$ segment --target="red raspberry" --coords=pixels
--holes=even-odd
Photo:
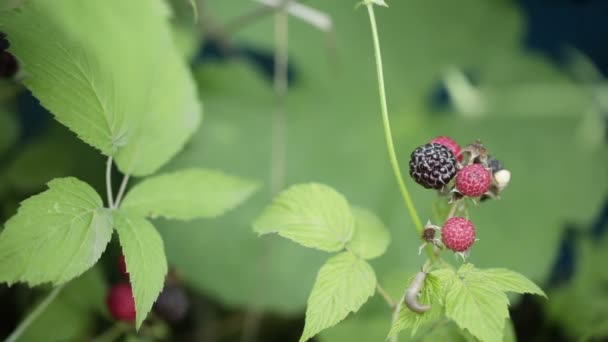
[[[449,137],[445,136],[440,136],[435,138],[429,143],[435,143],[440,144],[448,148],[456,157],[458,161],[462,161],[462,155],[459,155],[461,148],[458,143]]]
[[[129,276],[126,265],[125,257],[124,254],[121,253],[117,261],[118,267],[119,270],[121,274],[127,277]]]
[[[134,300],[131,287],[129,284],[124,283],[115,285],[111,288],[106,299],[106,303],[109,311],[115,319],[131,323],[135,321],[136,315],[135,303]]]
[[[456,176],[456,189],[462,194],[471,197],[478,197],[484,194],[489,190],[492,183],[492,175],[482,164],[472,164],[461,169]]]
[[[446,221],[441,230],[441,236],[443,244],[449,249],[458,252],[463,252],[469,249],[475,243],[475,229],[471,221],[461,217],[453,217]]]

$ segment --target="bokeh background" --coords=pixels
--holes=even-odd
[[[543,286],[550,301],[513,296],[512,324],[505,340],[546,341],[608,340],[608,237],[604,237],[608,224],[608,84],[604,78],[608,70],[608,3],[602,0],[524,0],[394,1],[376,11],[383,51],[389,105],[398,156],[405,171],[411,150],[438,135],[448,135],[465,145],[479,138],[512,174],[512,182],[500,201],[487,201],[470,210],[480,238],[469,260],[480,267],[506,267],[521,273]],[[176,44],[190,64],[204,105],[204,121],[199,131],[165,170],[194,166],[217,168],[264,182],[264,188],[243,205],[220,219],[179,223],[164,221],[159,223],[169,261],[188,300],[187,314],[176,322],[158,321],[131,339],[189,341],[296,341],[301,333],[305,305],[317,271],[327,255],[274,236],[256,237],[250,223],[271,200],[270,181],[273,115],[276,104],[272,81],[274,65],[274,23],[271,10],[236,27],[246,13],[264,13],[256,1],[198,1],[199,22],[194,22],[189,2],[173,0],[174,17],[171,23]],[[380,282],[397,298],[424,260],[416,254],[420,244],[401,199],[389,164],[380,115],[370,30],[366,13],[352,1],[304,1],[332,18],[330,31],[321,31],[291,16],[289,24],[289,91],[286,106],[285,174],[287,184],[315,181],[325,183],[339,190],[353,203],[370,209],[380,216],[393,237],[387,254],[372,262]],[[55,177],[73,175],[103,187],[104,159],[54,120],[16,80],[5,79],[0,87],[0,223],[12,216],[21,200],[44,189],[46,182]],[[72,283],[25,334],[23,341],[81,341],[100,334],[112,324],[104,304],[107,288],[120,278],[116,265],[120,247],[115,240],[99,265]],[[384,340],[390,325],[390,313],[377,295],[362,310],[315,339],[324,342]],[[6,336],[47,289],[1,285],[0,290],[0,336]],[[434,219],[432,209],[436,194],[406,179],[423,220]],[[472,340],[448,323],[423,340]]]

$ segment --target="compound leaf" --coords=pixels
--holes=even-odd
[[[375,214],[368,210],[360,208],[352,208],[353,214],[355,221],[355,228],[352,238],[347,245],[350,250],[357,255],[365,259],[372,259],[381,256],[386,250],[390,242],[390,235],[387,229],[379,218]]]
[[[18,59],[25,75],[24,83],[40,101],[43,106],[53,113],[57,120],[75,132],[80,138],[106,155],[113,155],[121,171],[140,176],[153,173],[178,151],[199,125],[201,112],[194,85],[186,66],[174,48],[168,24],[168,10],[163,2],[109,0],[101,2],[70,0],[47,1],[43,0],[26,1],[18,10],[0,12],[0,30],[6,33],[10,44],[10,50]]]
[[[227,175],[218,171],[202,169],[188,169],[145,179],[130,190],[120,208],[136,215],[154,217],[161,216],[171,219],[188,220],[198,218],[211,218],[219,216],[243,202],[256,191],[259,185],[255,182]]]
[[[114,216],[116,230],[117,230],[132,288],[136,309],[136,328],[140,327],[153,305],[163,287],[168,268],[162,238],[153,225],[146,219],[126,213],[116,212]]]
[[[329,259],[320,269],[312,291],[309,297],[304,330],[300,340],[302,342],[307,340],[326,328],[333,326],[345,318],[351,312],[355,312],[374,294],[376,285],[376,276],[370,265],[350,252],[343,252]]]
[[[33,285],[49,282],[56,284],[64,283],[78,276],[95,264],[105,249],[112,236],[112,218],[109,212],[103,208],[102,198],[89,185],[75,178],[58,178],[48,183],[49,190],[31,197],[22,203],[16,215],[9,219],[4,230],[0,236],[0,282],[24,282]]]
[[[354,229],[354,219],[349,204],[343,196],[329,186],[315,183],[295,185],[280,193],[271,204],[254,223],[254,231],[261,235],[275,232],[304,246],[331,252],[338,251],[344,248],[347,242],[351,240]]]

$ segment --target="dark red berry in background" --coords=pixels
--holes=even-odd
[[[117,260],[118,268],[121,274],[127,277],[129,276],[126,265],[125,257],[124,254],[121,253]]]
[[[458,252],[463,252],[470,248],[475,243],[475,229],[471,221],[461,217],[453,217],[446,221],[441,230],[441,236],[443,244],[449,249]]]
[[[457,170],[456,165],[457,163],[454,154],[444,145],[434,143],[430,143],[418,147],[411,153],[410,166],[410,176],[419,184],[428,189],[440,189],[444,186],[449,183],[456,173]]]
[[[135,304],[131,287],[129,284],[124,283],[115,285],[110,290],[106,299],[108,310],[114,319],[131,323],[135,321],[136,313]]]
[[[18,65],[17,61],[13,55],[6,51],[0,51],[0,78],[12,78],[17,73],[18,69]]]
[[[189,307],[189,303],[187,295],[183,287],[177,284],[166,284],[163,290],[155,303],[153,308],[157,315],[169,322],[176,322],[181,320],[186,316]]]
[[[440,136],[435,138],[430,142],[440,144],[446,147],[456,156],[458,161],[462,161],[462,155],[459,155],[461,150],[461,148],[459,144],[455,141],[449,137],[445,136]]]
[[[478,197],[483,195],[489,190],[492,183],[492,175],[482,164],[471,164],[461,169],[456,176],[456,189],[462,194],[471,197]]]

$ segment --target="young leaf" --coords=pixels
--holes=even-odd
[[[502,336],[504,329],[505,319],[509,317],[508,306],[509,302],[506,295],[476,269],[470,264],[465,264],[460,267],[456,276],[452,278],[450,284],[446,286],[445,305],[446,313],[447,317],[453,319],[460,328],[469,330],[469,332],[482,341],[502,341]]]
[[[112,235],[112,217],[103,206],[102,200],[92,187],[87,184],[74,178],[59,178],[48,183],[49,189],[22,202],[17,214],[8,221],[4,230],[0,236],[0,282],[26,282],[32,286],[46,282],[57,284],[64,283],[81,274],[95,264],[105,249]]]
[[[134,0],[130,1],[110,0],[100,2],[72,0],[30,0],[14,11],[0,12],[0,31],[5,32],[11,44],[9,49],[18,59],[25,75],[24,83],[48,110],[63,124],[67,126],[87,143],[97,148],[105,155],[114,155],[120,171],[140,176],[153,173],[177,152],[198,126],[200,119],[200,109],[194,85],[185,64],[174,49],[168,25],[168,11],[165,4],[159,1]]]
[[[344,248],[346,243],[351,240],[354,228],[354,219],[349,204],[343,196],[330,187],[315,183],[295,185],[280,193],[271,204],[254,223],[254,231],[261,235],[275,232],[304,246],[331,252],[339,251]]]
[[[256,191],[259,185],[251,181],[227,175],[218,171],[202,169],[190,169],[148,178],[135,186],[126,196],[121,209],[137,215],[154,217],[161,216],[170,219],[188,220],[198,218],[211,218],[219,216],[243,202]]]
[[[146,219],[126,213],[116,212],[114,216],[115,225],[125,259],[136,307],[136,327],[139,328],[149,312],[163,287],[167,270],[167,263],[162,238],[153,225]]]
[[[504,268],[493,268],[483,270],[475,269],[476,276],[482,277],[493,284],[497,288],[504,292],[527,293],[540,295],[546,298],[546,293],[530,280],[518,273]]]
[[[420,293],[420,297],[419,301],[424,304],[430,304],[432,309],[424,313],[417,313],[410,310],[405,304],[400,311],[399,317],[392,326],[388,334],[387,339],[390,338],[401,331],[407,329],[411,329],[411,336],[413,337],[421,326],[433,322],[440,318],[443,311],[443,308],[440,303],[440,299],[442,292],[442,285],[439,278],[431,273],[428,273],[425,279],[424,285]],[[408,287],[411,282],[413,277],[408,280]]]
[[[375,293],[376,281],[375,273],[370,265],[350,252],[342,252],[328,260],[320,269],[308,301],[304,331],[299,342],[306,341],[321,331],[334,325],[341,321],[351,312],[355,312]]]
[[[386,250],[390,241],[390,234],[380,219],[370,211],[360,208],[353,208],[352,210],[355,221],[355,228],[352,238],[347,245],[349,249],[358,256],[367,259],[372,259],[382,255]]]

